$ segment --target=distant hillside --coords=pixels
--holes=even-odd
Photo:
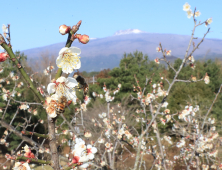
[[[159,44],[161,42],[164,49],[171,50],[173,56],[180,58],[184,56],[186,50],[191,36],[183,35],[167,34],[149,33],[145,33],[137,29],[132,30],[118,31],[113,36],[102,38],[94,39],[90,40],[88,44],[82,44],[75,40],[72,45],[80,48],[82,52],[81,57],[82,66],[80,70],[83,71],[99,71],[106,68],[111,68],[119,66],[119,62],[125,52],[128,53],[136,51],[136,50],[141,51],[145,54],[147,54],[151,60],[157,57],[162,58],[161,53],[156,53],[156,48]],[[222,57],[222,40],[218,39],[205,39],[198,50],[194,54],[195,59],[203,58],[205,55],[205,58],[209,58],[210,56],[214,56],[218,58]],[[22,51],[28,56],[28,62],[30,58],[31,59],[38,59],[40,55],[46,52],[50,55],[54,55],[57,56],[60,49],[65,46],[65,42],[63,42],[41,47],[35,48]],[[196,45],[201,39],[200,38],[195,41]],[[192,45],[191,48],[192,51]]]

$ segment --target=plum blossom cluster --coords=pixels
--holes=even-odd
[[[121,84],[118,84],[118,85],[117,89],[116,89],[112,91],[108,89],[107,88],[104,82],[103,90],[105,93],[105,95],[101,94],[96,94],[98,93],[94,92],[92,94],[93,97],[98,97],[103,98],[104,95],[105,97],[105,99],[107,103],[108,103],[114,100],[115,97],[110,95],[113,94],[114,95],[119,92],[121,87]]]
[[[163,50],[161,45],[157,47],[156,46],[156,51],[159,52],[163,53],[164,57],[166,56],[164,55],[170,56],[171,54],[171,50],[167,50],[165,49]],[[160,62],[158,61],[163,60],[165,59],[161,59],[157,58],[153,60],[155,61],[154,62],[158,64],[160,64]]]
[[[82,43],[85,44],[89,42],[89,36],[84,34],[85,35],[77,34],[73,34],[72,39],[72,40],[77,39]],[[60,26],[59,29],[59,33],[63,35],[68,34],[66,33],[70,33],[70,31],[74,31],[76,28],[76,26],[74,26],[73,25],[72,30],[70,26],[67,26],[64,24]],[[81,20],[78,24],[80,25],[81,24]]]
[[[193,56],[189,56],[187,61],[188,61],[189,66],[190,64],[190,68],[194,69],[195,67],[194,63],[195,61],[195,60]]]
[[[187,161],[192,161],[192,165],[195,169],[198,166],[202,165],[203,168],[204,162],[202,162],[205,158],[209,159],[211,166],[212,169],[215,169],[220,166],[220,162],[216,160],[218,153],[218,142],[220,142],[218,132],[216,131],[215,120],[214,118],[209,118],[208,120],[204,120],[204,118],[201,118],[198,113],[199,111],[199,107],[198,105],[194,107],[190,105],[191,106],[186,106],[184,110],[178,115],[179,123],[178,121],[173,125],[172,132],[173,134],[177,134],[182,136],[182,138],[176,143],[176,147],[180,148],[180,154],[174,157],[175,160],[182,158],[186,160]],[[200,158],[195,157],[195,158],[192,157],[193,153],[200,156],[198,157]],[[207,127],[208,130],[202,129],[202,125],[205,129]],[[209,168],[209,164],[204,166],[208,166],[206,169],[210,169]]]
[[[1,139],[0,140],[0,145],[5,145],[7,148],[9,145],[8,141],[7,143],[6,141],[8,134],[9,136],[8,130],[5,130]]]
[[[72,78],[70,77],[66,78],[62,76],[55,80],[56,79],[54,79],[48,84],[47,89],[48,94],[52,96],[47,96],[45,103],[46,110],[48,114],[51,118],[55,118],[60,112],[64,112],[65,107],[71,104],[71,103],[76,104],[77,102],[76,89],[79,88],[79,80],[77,81],[76,77]],[[56,60],[57,67],[64,73],[69,74],[73,72],[81,67],[81,63],[80,58],[81,51],[79,48],[75,47],[64,47],[59,51],[59,55]],[[65,25],[61,25],[59,29],[59,32],[63,35],[64,35],[71,32],[75,32],[78,30],[76,25],[72,28]],[[84,86],[83,91],[84,89],[84,103],[81,104],[81,110],[87,111],[86,110],[86,105],[90,102],[90,98],[86,95],[88,87]],[[75,38],[78,38],[81,43],[85,44],[88,42],[86,36],[87,35],[82,36],[78,34],[72,35],[76,36],[72,39],[73,42]],[[52,71],[53,67],[50,66],[44,71],[47,76]],[[77,25],[79,26],[81,24],[81,20]],[[40,92],[43,96],[44,94],[45,93],[41,93],[41,89],[39,89]]]
[[[137,91],[137,99],[140,100],[141,100],[141,104],[148,105],[153,101],[159,98],[160,97],[166,97],[168,94],[166,90],[165,92],[162,81],[161,80],[158,84],[154,83],[152,86],[152,90],[153,89],[151,93],[147,93],[146,95],[141,95],[144,93],[141,90],[141,88],[138,84],[137,88],[134,84],[134,91]],[[168,103],[164,103],[162,107],[166,107],[164,106]],[[137,110],[136,112],[138,113],[142,111]]]
[[[45,71],[43,71],[45,75],[49,75],[52,71],[54,68],[54,66],[49,66],[45,69],[43,70]]]
[[[94,159],[95,155],[97,152],[97,148],[89,144],[87,145],[84,140],[83,140],[80,138],[73,138],[73,147],[71,149],[71,156],[69,156],[69,166],[72,166],[73,168],[78,166],[81,169],[85,169],[89,167],[90,165],[90,161],[92,161]]]
[[[36,156],[32,150],[33,149],[26,144],[23,148],[23,150],[18,151],[15,155],[11,155],[7,154],[5,156],[7,160],[15,160],[19,157],[24,157],[26,158],[26,162],[20,161],[21,162],[16,162],[13,168],[15,170],[31,170],[29,163],[31,162],[31,158],[32,159],[38,160]],[[50,153],[50,150],[48,148],[42,149],[44,148],[40,148],[37,152],[41,154],[45,152],[46,153]],[[9,167],[5,166],[4,165],[3,169],[7,169]],[[33,164],[32,165],[33,167]]]
[[[47,114],[52,118],[55,118],[59,114],[57,110],[58,106],[65,108],[65,107],[70,105],[72,103],[75,105],[78,101],[76,94],[76,88],[78,88],[78,83],[75,78],[71,78],[71,77],[66,78],[61,76],[61,77],[56,80],[52,80],[52,83],[49,83],[47,90],[49,94],[54,94],[46,97],[45,105]],[[81,103],[79,108],[76,107],[76,111],[78,112],[82,110],[85,111],[87,110],[86,105],[90,102],[91,98],[90,98],[86,95],[84,99],[84,103]]]
[[[17,96],[18,97],[22,96],[21,95],[19,88],[20,88],[24,85],[23,82],[16,82],[19,78],[19,76],[15,75],[15,73],[14,72],[10,72],[8,76],[5,78],[0,78],[0,88],[2,92],[1,97],[2,95],[3,100],[7,101],[8,99],[12,97],[13,98]],[[15,86],[12,90],[7,90],[7,85],[11,85],[12,84],[10,80],[15,81],[12,83],[16,85]],[[3,70],[5,69],[1,68],[1,72],[5,71]]]
[[[76,94],[75,87],[78,86],[78,81],[77,83],[76,79],[70,77],[66,78],[65,77],[61,77],[56,80],[52,80],[52,83],[49,83],[47,89],[47,90],[49,94],[53,94],[52,96],[48,96],[46,99],[46,110],[48,114],[51,118],[55,118],[57,115],[57,114],[56,110],[58,101],[63,97],[67,98],[66,99],[65,104],[67,104],[67,102],[72,103],[70,102],[76,103],[77,98]]]
[[[183,6],[183,10],[187,13],[187,17],[189,18],[194,17],[199,17],[201,14],[199,10],[197,12],[195,8],[195,10],[194,13],[191,9],[191,5],[190,5],[187,3],[186,2]],[[205,21],[205,26],[207,26],[212,23],[212,18],[210,18]]]

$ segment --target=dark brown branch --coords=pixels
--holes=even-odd
[[[33,148],[37,149],[38,148],[34,148],[37,147],[44,149],[41,145],[40,147],[40,144],[37,143],[31,139],[25,136],[23,136],[23,134],[17,130],[15,128],[4,121],[0,119],[0,124],[7,129],[15,134],[19,137],[24,141],[25,141],[31,145],[35,147]]]

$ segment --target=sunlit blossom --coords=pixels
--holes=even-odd
[[[193,14],[192,10],[188,10],[187,13],[187,17],[190,18],[194,15]]]
[[[85,132],[84,135],[87,139],[88,138],[92,136],[93,135],[89,132]]]
[[[7,97],[8,95],[7,94],[3,94],[2,96],[3,100],[7,101]]]
[[[195,17],[199,17],[201,13],[199,12],[201,11],[196,11],[195,13]]]
[[[26,104],[22,104],[21,106],[20,104],[20,109],[23,110],[27,110],[29,107],[30,106]]]
[[[56,59],[56,63],[58,67],[58,68],[62,68],[62,71],[67,74],[71,73],[75,70],[73,69],[79,69],[81,66],[80,58],[79,55],[81,54],[81,50],[79,48],[75,47],[71,47],[69,48],[65,47],[60,50],[58,58]]]
[[[171,50],[167,50],[169,51],[166,51],[166,55],[168,56],[171,55]]]
[[[31,169],[28,163],[26,162],[27,163],[16,162],[14,168],[12,169],[17,170],[31,170]]]
[[[186,2],[183,6],[183,10],[185,11],[189,11],[191,6]]]
[[[207,26],[213,22],[212,19],[213,18],[211,18],[207,19],[207,21],[205,22],[205,26]]]
[[[6,24],[5,26],[3,23],[2,28],[3,33],[6,33],[7,31],[7,29]]]
[[[160,63],[158,58],[154,59],[155,63],[159,64]]]
[[[209,84],[210,82],[210,78],[206,72],[204,79],[205,84]]]
[[[69,26],[67,26],[63,24],[63,26],[62,24],[59,28],[59,33],[63,35],[67,34],[71,29],[71,27]]]
[[[58,94],[58,98],[65,96],[69,102],[70,99],[71,100],[74,102],[76,102],[77,96],[76,98],[76,93],[74,88],[78,85],[78,81],[77,83],[76,79],[70,77],[66,78],[64,77],[60,77],[55,81],[52,82],[54,83],[49,83],[47,89],[47,90],[49,94],[56,93],[57,96]]]

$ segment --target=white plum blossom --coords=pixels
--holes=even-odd
[[[201,16],[199,15],[201,14],[200,11],[196,11],[195,13],[195,17]]]
[[[29,107],[30,106],[26,104],[22,104],[20,107],[20,110],[27,110]]]
[[[162,107],[166,107],[165,108],[168,106],[168,102],[164,102],[162,105]]]
[[[14,72],[10,72],[10,74],[9,74],[11,78],[14,77]]]
[[[183,10],[185,11],[189,11],[191,6],[187,3],[186,2],[183,6]]]
[[[212,23],[212,18],[211,18],[207,19],[207,21],[205,23],[206,28],[208,25]]]
[[[73,100],[71,101],[76,102],[77,97],[76,94],[75,90],[73,89],[78,85],[78,81],[77,83],[76,79],[70,77],[66,78],[65,77],[61,77],[59,78],[55,81],[53,83],[49,83],[47,89],[48,93],[50,94],[55,93],[57,94],[59,98],[64,96],[68,99],[66,100]]]
[[[7,28],[3,23],[2,28],[3,33],[6,33],[7,32]]]
[[[5,94],[2,96],[3,100],[7,101],[7,94]]]
[[[160,47],[156,47],[156,51],[159,52],[161,52],[161,48]]]
[[[90,96],[85,96],[84,102],[86,105],[90,102],[91,98],[88,97]]]
[[[47,71],[46,69],[43,71],[45,75],[49,75],[48,69]]]
[[[31,170],[31,169],[28,163],[26,162],[27,163],[16,162],[14,168],[12,169],[17,170]]]
[[[98,141],[98,143],[104,143],[105,141],[105,139],[104,138],[100,138]]]
[[[46,112],[48,113],[49,117],[54,118],[57,116],[56,112],[56,108],[57,102],[56,102],[58,99],[58,95],[56,94],[52,95],[51,97],[47,97],[46,99],[47,103]],[[37,115],[37,110],[33,111],[34,116],[36,113]]]
[[[185,141],[186,140],[182,139],[175,145],[179,148],[183,146],[185,146]]]
[[[102,100],[103,96],[101,93],[99,96]]]
[[[110,102],[114,100],[114,97],[112,97],[109,95],[109,91],[107,89],[106,95],[105,93],[106,102]]]
[[[97,151],[97,148],[96,148],[91,145],[87,145],[86,147],[85,143],[86,142],[81,139],[82,138],[77,138],[76,137],[75,142],[76,143],[73,150],[72,151],[73,155],[72,164],[80,163],[84,163],[80,166],[80,169],[83,169],[88,167],[89,165],[88,161],[92,160],[93,158],[94,160],[94,155]]]
[[[204,78],[204,80],[205,84],[209,84],[210,83],[210,79],[207,73],[206,74]]]
[[[171,137],[169,136],[164,136],[164,139],[170,144],[172,144]]]
[[[104,111],[102,114],[98,114],[100,118],[105,118],[106,117],[106,113]]]
[[[87,139],[88,138],[92,136],[93,135],[89,132],[85,132],[84,135]]]
[[[96,97],[98,95],[94,92],[92,93],[93,97]]]
[[[188,10],[187,13],[187,17],[190,18],[194,15],[193,14],[192,10]]]
[[[167,50],[169,51],[166,51],[166,55],[168,56],[171,55],[171,50]]]
[[[158,58],[154,59],[154,62],[158,64],[160,63]]]
[[[7,141],[3,138],[0,139],[0,144],[5,144],[6,142]]]
[[[96,148],[91,145],[87,145],[87,155],[90,160],[94,159],[94,155],[97,151],[97,148]]]
[[[73,69],[79,69],[81,67],[81,63],[79,57],[80,59],[79,55],[81,54],[81,50],[79,48],[75,47],[71,47],[69,48],[65,47],[60,50],[59,55],[56,61],[56,63],[58,67],[58,68],[62,68],[62,71],[67,74],[71,73],[75,70]]]
[[[105,161],[101,161],[100,165],[103,166],[107,165],[106,164]]]

